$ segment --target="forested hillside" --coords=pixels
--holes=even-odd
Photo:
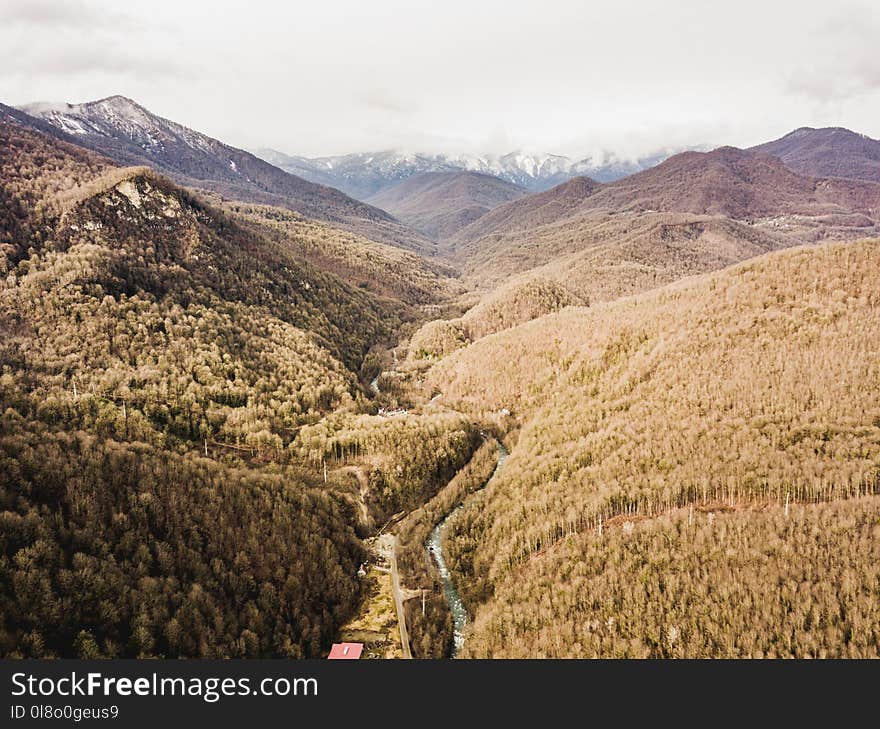
[[[447,239],[500,204],[523,197],[527,194],[525,189],[494,176],[472,172],[457,171],[453,172],[427,172],[409,177],[397,184],[383,190],[368,199],[370,203],[393,214],[398,219],[438,241]]]
[[[354,530],[361,521],[349,486],[336,477],[324,484],[320,462],[301,457],[294,442],[302,425],[372,409],[356,376],[367,351],[413,311],[404,301],[372,293],[310,263],[303,250],[333,239],[331,230],[300,225],[295,239],[218,209],[145,168],[113,168],[109,161],[10,123],[0,123],[0,185],[4,274],[0,288],[0,513],[4,522],[0,571],[0,654],[12,656],[320,656],[339,625],[357,606],[361,588],[356,572],[366,553]],[[421,268],[401,252],[400,266],[421,271],[424,283],[385,292],[417,302],[431,297],[443,276],[428,267]],[[469,456],[469,435],[449,451],[451,472]],[[424,488],[430,488],[434,451],[426,453]],[[382,445],[393,454],[401,444],[387,436]],[[392,266],[395,259],[379,255],[380,264]]]
[[[880,498],[870,497],[846,501],[790,507],[788,516],[783,505],[760,509],[680,511],[654,520],[621,519],[599,535],[594,531],[575,535],[530,562],[500,585],[492,603],[480,612],[465,654],[472,657],[521,658],[569,657],[574,658],[877,658],[880,639],[880,566]]]
[[[781,138],[754,147],[753,151],[778,157],[790,168],[801,173],[823,177],[835,177],[866,180],[880,182],[880,141],[847,129],[836,127],[816,129],[802,126]]]
[[[320,269],[336,275],[347,283],[381,297],[399,300],[405,305],[415,306],[438,303],[462,290],[457,271],[437,259],[428,260],[412,252],[370,240],[316,221],[309,220],[294,212],[281,208],[230,202],[225,206],[240,219],[245,219],[257,225],[262,233],[282,242],[293,250],[295,254]]]
[[[0,654],[9,657],[238,657],[319,655],[341,621],[357,607],[359,587],[355,572],[365,553],[353,530],[353,514],[348,504],[295,469],[257,470],[194,455],[176,455],[150,444],[90,434],[62,416],[45,423],[29,402],[10,392],[5,374],[2,395],[5,412],[0,419],[0,513],[3,555],[0,565]]]
[[[590,302],[608,301],[668,284],[686,276],[705,273],[775,250],[801,244],[813,235],[845,238],[854,232],[822,226],[811,232],[801,229],[796,233],[773,225],[755,226],[725,217],[671,213],[647,212],[637,214],[593,213],[519,233],[492,235],[460,251],[468,257],[464,266],[467,280],[490,289],[522,277],[535,276],[556,281]]]
[[[588,177],[576,177],[548,190],[534,194],[519,200],[513,200],[498,206],[471,224],[463,228],[446,244],[455,251],[489,235],[534,228],[566,218],[580,209],[586,199],[602,186]]]
[[[0,273],[6,274],[28,255],[29,249],[39,250],[51,235],[63,209],[63,199],[69,196],[69,191],[81,187],[112,167],[111,162],[72,145],[49,144],[43,135],[28,132],[6,121],[0,115],[0,226]]]
[[[639,518],[690,505],[782,504],[844,499],[880,490],[880,369],[876,343],[880,340],[880,290],[875,272],[880,261],[880,244],[864,242],[804,248],[768,255],[717,274],[686,281],[644,295],[586,309],[573,308],[482,339],[440,361],[428,374],[426,390],[441,393],[446,406],[477,413],[507,408],[522,425],[518,441],[500,476],[456,519],[449,547],[462,589],[477,617],[474,652],[504,655],[508,633],[489,616],[510,613],[512,594],[548,594],[524,579],[546,580],[563,590],[572,561],[549,559],[547,551],[600,528],[601,520]],[[574,599],[559,618],[584,627],[592,618],[591,602]],[[567,644],[540,643],[534,647],[556,654],[578,654]],[[628,618],[646,624],[647,615]],[[710,590],[727,589],[709,581]]]
[[[409,343],[409,357],[411,361],[430,360],[442,357],[471,342],[491,334],[540,317],[568,306],[586,303],[559,283],[536,276],[527,278],[509,283],[486,295],[463,315],[453,319],[440,319],[427,322],[415,332]]]
[[[430,252],[434,247],[426,238],[401,224],[386,212],[349,197],[335,188],[313,183],[284,171],[251,154],[155,114],[128,98],[118,95],[82,104],[33,104],[22,110],[0,105],[0,115],[12,119],[18,124],[111,158],[117,165],[132,166],[147,165],[184,185],[217,193],[231,199],[285,207],[312,218],[322,220],[377,240],[408,249]]]

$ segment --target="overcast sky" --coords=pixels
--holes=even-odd
[[[630,156],[666,147],[730,144],[746,146],[775,138],[798,126],[844,126],[880,138],[880,11],[875,0],[838,3],[825,0],[742,0],[730,3],[684,0],[576,2],[572,0],[323,0],[190,2],[179,0],[0,0],[0,102],[20,104],[32,101],[86,101],[118,93],[134,98],[152,111],[241,147],[271,146],[291,154],[321,155],[397,147],[415,151],[508,151],[515,149],[580,156],[605,148]]]

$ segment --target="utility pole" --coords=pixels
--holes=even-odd
[[[323,465],[323,480],[326,485],[327,482],[327,472],[326,461],[322,461]]]
[[[422,588],[422,615],[425,616],[426,607],[425,602],[425,590],[426,589]]]

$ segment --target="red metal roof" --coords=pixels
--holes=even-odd
[[[359,659],[363,650],[363,643],[335,643],[332,646],[328,659]]]

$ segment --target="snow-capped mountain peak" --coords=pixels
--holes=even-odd
[[[124,137],[145,150],[162,151],[171,143],[188,147],[201,152],[215,152],[224,145],[215,140],[172,121],[159,117],[129,98],[119,95],[115,95],[100,100],[76,104],[39,102],[21,107],[22,111],[45,120],[67,133],[75,135],[94,135],[110,138]]]
[[[336,187],[355,197],[366,199],[386,188],[412,176],[427,172],[471,171],[491,175],[533,191],[545,190],[576,176],[589,176],[601,181],[610,181],[638,171],[661,161],[671,153],[661,153],[637,160],[625,160],[608,153],[600,157],[575,160],[565,156],[545,153],[539,154],[518,150],[503,154],[438,154],[412,153],[393,150],[314,158],[290,156],[270,149],[255,152],[268,161],[292,173],[320,183]]]
[[[112,96],[100,100],[82,103],[31,104],[20,109],[22,116],[52,130],[51,134],[109,157],[118,164],[130,166],[146,165],[184,185],[214,192],[228,198],[288,208],[311,218],[324,221],[365,235],[377,241],[430,252],[432,244],[423,237],[399,224],[387,212],[351,198],[338,190],[320,186],[302,177],[290,174],[244,150],[238,149],[183,125],[157,115],[127,97]]]

